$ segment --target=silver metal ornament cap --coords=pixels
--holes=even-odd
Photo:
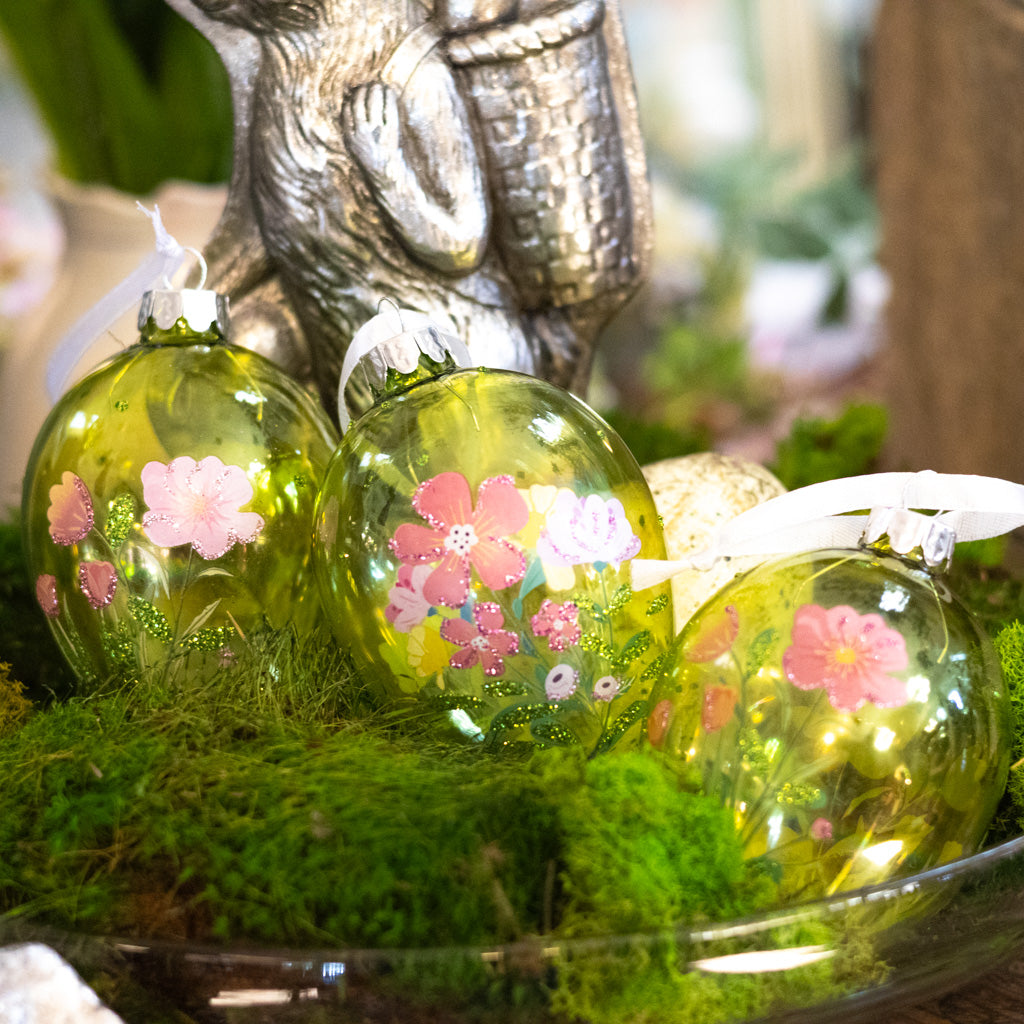
[[[146,292],[143,296],[138,315],[138,326],[141,331],[151,318],[160,330],[170,330],[179,319],[184,319],[190,328],[198,332],[208,331],[215,324],[223,336],[227,336],[229,324],[229,305],[227,296],[205,289],[155,289]]]
[[[948,567],[952,559],[956,538],[955,531],[948,525],[931,516],[902,507],[884,507],[874,509],[870,512],[863,539],[865,543],[873,544],[886,535],[892,549],[899,554],[908,555],[918,549],[925,564],[931,568]]]
[[[473,363],[467,346],[457,334],[454,325],[446,319],[432,317],[416,311],[400,308],[396,305],[379,313],[360,327],[353,337],[342,365],[338,391],[338,407],[341,430],[345,430],[350,420],[345,398],[347,383],[357,365],[371,389],[382,389],[386,383],[388,371],[392,369],[402,374],[409,374],[416,370],[422,354],[441,364],[449,355],[458,367],[471,367]]]

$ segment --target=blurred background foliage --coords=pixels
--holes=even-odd
[[[224,67],[206,39],[161,0],[4,0],[0,7],[0,31],[53,142],[56,170],[80,183],[100,183],[128,192],[146,194],[165,180],[180,179],[201,182],[225,182],[231,171],[232,115],[229,85]]]

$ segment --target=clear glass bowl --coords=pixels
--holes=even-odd
[[[655,1020],[662,1024],[702,1021],[873,1021],[899,1007],[929,1001],[998,965],[1024,941],[1024,836],[904,879],[742,920],[641,935],[526,942],[488,948],[275,950],[55,934],[12,920],[0,922],[0,943],[39,939],[59,950],[129,1024],[194,1021],[206,1024],[434,1022],[566,1020],[559,1010],[559,977],[592,1001],[599,1022]]]

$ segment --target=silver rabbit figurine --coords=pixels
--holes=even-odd
[[[207,34],[230,71],[235,109],[235,157],[227,207],[206,249],[209,285],[231,296],[236,341],[262,351],[319,388],[327,409],[335,408],[339,370],[352,334],[378,311],[382,300],[451,320],[478,363],[536,374],[577,391],[585,391],[596,334],[639,284],[649,265],[652,229],[649,192],[634,93],[616,0],[435,0],[166,0]]]

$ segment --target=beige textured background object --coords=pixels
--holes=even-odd
[[[747,509],[785,492],[783,485],[764,467],[748,460],[715,453],[700,453],[656,462],[642,468],[663,521],[667,552],[669,559],[680,558],[707,547],[715,530],[725,522]],[[763,559],[748,557],[719,564],[707,572],[685,571],[672,578],[672,589],[675,628],[677,633],[700,606],[734,576],[759,564]]]

